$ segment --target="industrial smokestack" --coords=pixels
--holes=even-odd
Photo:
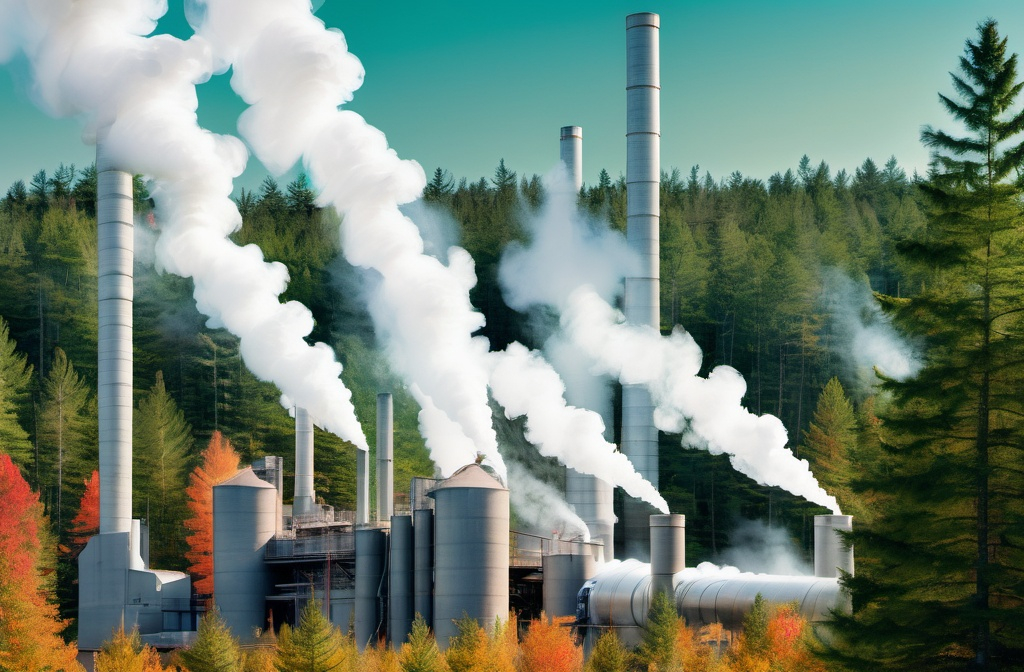
[[[117,168],[108,157],[101,142],[97,148],[98,283],[98,377],[100,505],[100,533],[132,532],[132,445],[133,371],[132,348],[133,326],[133,176]]]
[[[393,511],[393,402],[391,393],[382,393],[377,395],[377,424],[376,437],[377,459],[377,523],[390,522]]]
[[[566,126],[561,128],[560,135],[560,161],[565,165],[577,193],[582,188],[582,128],[578,126]]]
[[[369,475],[370,471],[369,464],[369,452],[365,450],[356,449],[356,456],[357,461],[356,468],[356,517],[355,524],[358,526],[366,526],[369,522]]]
[[[659,43],[660,17],[652,13],[637,13],[626,17],[627,123],[627,241],[641,261],[637,275],[625,279],[624,314],[629,323],[660,329],[659,284],[660,89]],[[648,390],[642,385],[624,385],[622,396],[621,448],[641,475],[658,487],[658,433],[653,421],[653,405]],[[642,502],[626,498],[624,510],[624,534],[627,554],[635,556],[647,551],[650,507]]]
[[[854,574],[854,558],[852,546],[847,546],[845,540],[840,536],[839,531],[848,532],[852,531],[852,516],[844,515],[817,515],[814,519],[814,573],[815,577],[834,578],[839,578],[840,570],[849,574]]]
[[[315,494],[313,484],[314,457],[313,450],[313,421],[305,408],[295,407],[295,478],[294,487],[293,516],[307,515],[313,512],[315,507]]]
[[[649,517],[652,591],[660,591],[671,595],[673,591],[673,575],[685,568],[685,516],[678,514],[656,514]]]

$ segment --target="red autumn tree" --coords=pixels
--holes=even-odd
[[[550,619],[542,613],[541,618],[531,622],[529,629],[520,646],[520,653],[517,663],[517,669],[523,672],[531,672],[537,670],[543,670],[551,672],[579,672],[583,665],[582,649],[575,644],[569,624],[575,619],[567,617]]]
[[[57,609],[53,601],[53,585],[47,578],[53,568],[46,551],[47,525],[38,495],[32,492],[8,454],[0,454],[0,669],[33,672],[39,670],[79,670],[75,647],[65,644],[60,635],[67,623],[58,618]]]
[[[185,489],[189,498],[188,507],[192,515],[183,522],[190,533],[185,539],[189,549],[184,555],[191,564],[189,570],[194,579],[195,591],[200,594],[213,595],[213,486],[237,474],[240,459],[228,440],[219,431],[215,431],[202,455],[204,461],[190,473],[190,485]]]
[[[98,533],[99,527],[99,476],[98,471],[94,470],[89,479],[85,480],[85,490],[81,499],[77,515],[72,519],[70,530],[72,544],[76,548],[80,548],[87,544],[90,537]]]

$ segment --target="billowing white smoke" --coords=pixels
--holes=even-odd
[[[95,0],[71,3],[61,0],[0,0],[0,58],[23,52],[31,65],[39,105],[54,115],[85,117],[87,141],[102,141],[105,153],[125,170],[145,174],[152,180],[151,193],[157,204],[162,231],[156,246],[157,262],[163,269],[194,280],[196,307],[209,318],[210,327],[224,327],[239,337],[243,360],[256,376],[274,382],[285,396],[308,409],[328,429],[365,450],[367,446],[346,389],[339,379],[341,368],[329,346],[304,342],[314,326],[310,311],[296,302],[279,302],[288,280],[284,265],[266,262],[257,246],[238,247],[227,238],[242,222],[231,196],[233,179],[244,169],[247,151],[236,138],[213,134],[197,126],[195,86],[207,80],[216,69],[208,42],[195,36],[185,42],[166,35],[145,38],[167,7],[161,0]]]
[[[915,376],[923,364],[918,348],[896,330],[890,317],[883,312],[865,283],[857,282],[838,269],[824,269],[822,273],[823,283],[823,302],[829,313],[835,337],[834,350],[853,372],[855,378],[865,391],[877,381],[872,371],[876,368],[887,377],[902,380]]]
[[[624,273],[628,272],[631,256],[620,236],[608,231],[598,233],[576,213],[575,197],[560,185],[557,172],[546,183],[550,191],[548,204],[531,226],[531,245],[513,250],[503,258],[502,279],[507,298],[521,310],[533,305],[547,305],[560,312],[565,337],[592,360],[596,372],[608,373],[624,384],[641,384],[648,388],[656,405],[654,422],[662,431],[684,434],[684,440],[715,453],[727,453],[734,467],[760,483],[780,487],[838,512],[837,502],[818,485],[805,460],[798,460],[786,446],[787,432],[779,419],[769,415],[755,416],[740,405],[747,386],[737,370],[720,365],[706,378],[698,376],[703,354],[690,336],[679,329],[667,338],[650,328],[624,324],[622,315],[609,304]]]
[[[526,417],[526,439],[538,447],[542,455],[555,457],[565,465],[583,473],[593,475],[626,490],[631,496],[645,500],[664,513],[668,512],[667,503],[653,485],[637,473],[625,455],[615,451],[615,446],[603,439],[604,425],[599,415],[589,410],[567,406],[563,396],[564,389],[561,379],[551,366],[538,355],[517,343],[512,343],[505,352],[493,353],[497,362],[491,377],[491,388],[495,399],[504,409],[509,418]]]
[[[767,526],[762,520],[743,520],[729,533],[729,546],[720,555],[718,559],[743,571],[779,575],[813,575],[813,567],[801,557],[797,548],[789,536],[785,528]]]
[[[555,532],[563,539],[580,539],[590,542],[590,534],[585,522],[576,515],[565,502],[560,492],[551,486],[533,476],[527,468],[514,461],[507,461],[509,479],[514,485],[510,489],[510,501],[518,516],[541,533]]]
[[[484,453],[503,478],[505,469],[497,449],[487,397],[487,341],[470,336],[483,324],[483,317],[471,307],[467,293],[476,281],[471,258],[457,247],[449,251],[447,266],[424,252],[423,241],[415,225],[398,208],[418,197],[427,181],[418,163],[400,160],[381,133],[353,112],[338,109],[363,82],[364,71],[357,58],[348,52],[342,33],[328,30],[310,12],[309,0],[208,0],[196,33],[210,40],[218,59],[233,68],[232,87],[250,106],[239,119],[239,128],[262,162],[276,173],[303,159],[313,181],[321,188],[321,202],[335,205],[343,217],[342,244],[347,260],[353,265],[376,270],[381,276],[370,310],[395,370],[414,386],[414,395],[421,406],[446,415],[479,452]],[[440,442],[429,434],[437,422],[420,424],[433,453]]]

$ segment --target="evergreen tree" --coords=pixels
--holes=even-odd
[[[190,547],[185,556],[190,563],[189,571],[193,576],[193,588],[199,595],[212,595],[214,591],[213,574],[213,486],[235,475],[238,470],[239,458],[228,440],[219,432],[215,431],[202,455],[203,463],[195,468],[190,475],[190,482],[185,491],[189,498],[188,507],[192,515],[183,524],[190,532],[185,541]]]
[[[665,592],[655,591],[643,630],[642,639],[636,653],[637,660],[646,667],[667,672],[681,668],[675,645],[680,628],[683,624],[676,611],[674,602]]]
[[[28,365],[26,355],[18,353],[16,343],[11,339],[7,322],[0,316],[0,450],[9,454],[22,471],[34,481],[35,471],[32,467],[33,450],[27,433],[19,422],[19,411],[27,396],[27,390],[32,374],[32,367]]]
[[[134,482],[136,512],[147,518],[150,528],[150,556],[152,565],[168,569],[178,569],[181,563],[182,523],[186,515],[186,497],[184,488],[186,463],[193,446],[192,429],[166,389],[162,372],[157,372],[155,384],[139,401],[133,429]]]
[[[627,672],[628,652],[613,629],[608,629],[599,637],[585,666],[585,672]]]
[[[453,182],[451,175],[440,167],[436,167],[433,176],[424,189],[424,199],[428,201],[443,202],[449,200],[454,191]]]
[[[287,193],[285,201],[290,212],[307,217],[311,217],[316,209],[316,194],[309,184],[308,178],[305,173],[300,172],[296,179],[287,185]]]
[[[821,485],[837,498],[843,511],[859,517],[860,509],[849,487],[849,481],[853,475],[854,453],[858,441],[857,421],[853,406],[847,397],[838,378],[833,376],[827,383],[821,393],[810,425],[804,436],[804,444],[800,454],[810,462],[812,470]]]
[[[447,667],[429,627],[420,614],[416,614],[409,637],[408,642],[401,644],[400,661],[401,667],[404,672],[445,672]]]
[[[329,672],[345,669],[346,663],[354,652],[354,647],[347,641],[336,627],[331,624],[323,613],[320,602],[314,598],[307,602],[301,613],[298,626],[293,629],[284,624],[279,635],[277,665],[279,670],[293,672]]]
[[[111,639],[104,642],[95,659],[95,672],[164,672],[158,652],[149,645],[143,645],[137,627],[127,634],[121,626],[113,635]]]
[[[1024,398],[1020,397],[1024,329],[1019,284],[1024,268],[1021,252],[1021,201],[1024,185],[1017,176],[1024,158],[1024,112],[1011,111],[1024,83],[1017,82],[1017,55],[1010,56],[993,20],[979,25],[977,42],[968,41],[958,74],[951,75],[957,98],[939,96],[944,107],[968,132],[963,137],[926,127],[921,138],[933,151],[933,168],[923,188],[931,206],[926,234],[900,248],[929,269],[927,285],[913,299],[889,302],[901,326],[927,339],[927,364],[915,379],[883,384],[893,401],[879,412],[885,460],[866,477],[864,485],[878,500],[878,511],[870,529],[854,536],[858,553],[858,575],[850,580],[855,610],[852,618],[837,617],[836,630],[846,638],[845,656],[865,667],[882,665],[888,669],[996,669],[1024,662],[1024,624],[1019,616],[1024,600],[1024,520],[1020,504],[1024,491],[1020,477],[1021,447],[1024,443]]]
[[[196,638],[192,646],[179,652],[179,658],[188,672],[241,672],[241,658],[239,646],[220,614],[218,609],[214,607],[204,615],[200,621]]]

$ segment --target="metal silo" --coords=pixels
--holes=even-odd
[[[213,536],[214,598],[224,620],[234,635],[243,643],[254,642],[253,631],[266,625],[265,598],[271,588],[271,576],[264,559],[264,547],[274,535],[277,527],[277,491],[275,487],[257,477],[249,467],[233,477],[213,487]]]
[[[413,512],[414,521],[414,612],[420,615],[428,625],[433,623],[434,553],[434,514],[432,509],[418,509]]]
[[[846,546],[845,540],[840,536],[839,531],[847,532],[852,531],[852,516],[840,515],[816,515],[814,519],[814,576],[822,577],[839,578],[840,570],[849,574],[854,574],[854,556],[852,546]]]
[[[543,590],[543,610],[549,616],[576,616],[577,598],[580,589],[586,581],[593,577],[597,570],[597,563],[592,549],[589,544],[573,542],[558,542],[556,551],[542,556]]]
[[[576,192],[579,192],[582,186],[582,128],[578,126],[565,126],[560,129],[560,158],[569,173],[570,180]]]
[[[388,634],[389,638],[395,648],[399,648],[409,635],[414,617],[414,546],[413,517],[408,515],[396,515],[391,517],[389,579]]]
[[[660,172],[660,75],[659,46],[660,16],[652,13],[637,13],[626,17],[627,129],[626,185],[627,189],[627,241],[641,260],[635,276],[625,278],[624,313],[628,322],[660,329],[659,264]],[[623,385],[622,393],[621,448],[639,472],[657,488],[658,484],[658,433],[653,421],[653,405],[648,390],[643,385]],[[641,501],[627,497],[623,511],[624,545],[628,557],[642,557],[648,550],[650,507]]]
[[[369,644],[375,642],[383,633],[384,601],[387,595],[386,576],[387,545],[388,537],[386,528],[362,528],[355,531],[355,591],[354,609],[355,613],[354,632],[356,644],[361,652]]]
[[[497,619],[506,619],[509,611],[509,492],[501,483],[478,464],[470,464],[457,471],[430,493],[436,502],[434,527],[435,569],[434,630],[439,646],[446,648],[450,638],[458,633],[454,622],[465,614],[476,619],[484,628],[491,629]]]

